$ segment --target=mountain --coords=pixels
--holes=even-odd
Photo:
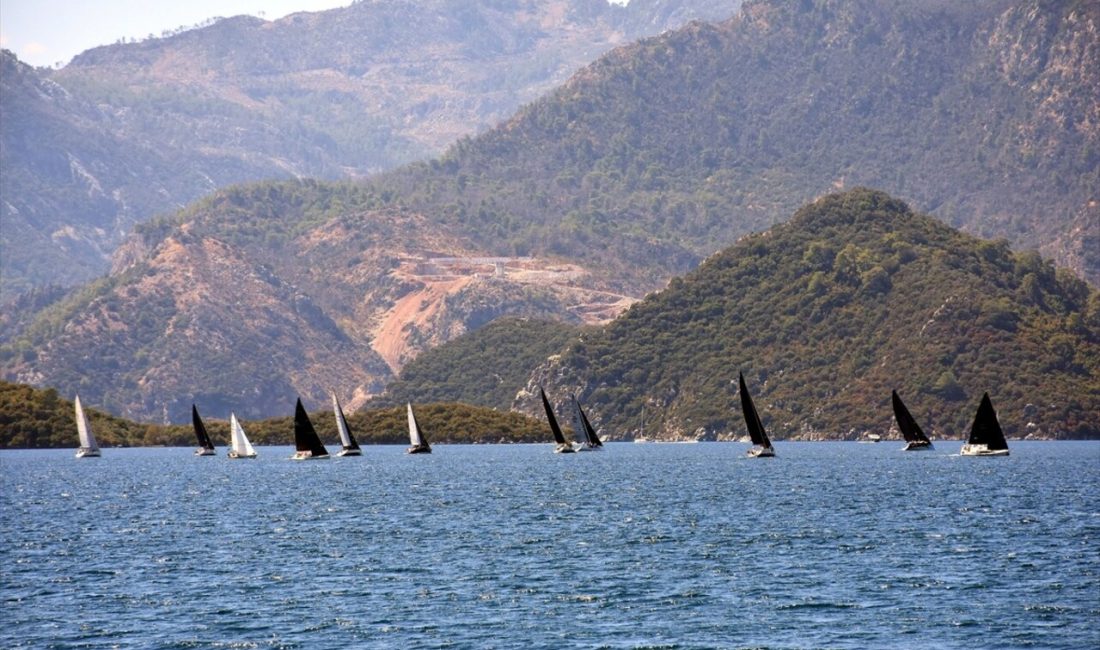
[[[55,389],[37,389],[29,386],[0,381],[0,448],[71,448],[77,445],[73,402],[59,397]],[[529,418],[514,412],[504,412],[462,404],[417,404],[417,420],[433,443],[544,442],[549,434],[543,421]],[[191,424],[169,426],[139,423],[111,416],[84,405],[98,441],[103,447],[156,446],[191,446],[196,444]],[[349,425],[360,444],[405,444],[408,440],[406,410],[402,407],[375,409],[348,414]],[[293,418],[289,416],[243,423],[250,441],[258,445],[288,445],[293,441]],[[337,446],[338,435],[331,410],[310,413],[311,419],[323,440]],[[208,430],[217,446],[228,445],[229,422],[208,417],[204,403],[199,403]]]
[[[291,395],[322,402],[333,389],[353,409],[378,392],[416,352],[480,327],[504,314],[582,322],[605,322],[633,300],[605,289],[601,279],[578,265],[552,259],[528,257],[484,257],[460,232],[431,223],[422,215],[384,204],[363,185],[286,182],[242,186],[218,193],[170,219],[145,223],[119,252],[116,272],[71,292],[6,332],[0,353],[5,377],[23,383],[54,386],[133,420],[187,422],[191,402],[202,402],[210,416],[270,417],[285,411]]]
[[[565,348],[569,342],[578,337],[582,330],[559,322],[528,319],[502,318],[424,352],[402,368],[398,379],[386,386],[385,393],[372,399],[370,406],[398,405],[408,402],[460,402],[505,410],[510,408],[518,392],[524,388],[531,370]]]
[[[772,439],[857,438],[865,431],[886,432],[891,428],[890,390],[896,388],[925,429],[937,437],[964,437],[982,393],[989,391],[1009,437],[1096,438],[1100,430],[1100,292],[1034,253],[1012,253],[1004,242],[986,241],[963,234],[883,193],[856,189],[825,197],[799,210],[790,221],[749,237],[709,258],[700,268],[636,304],[609,325],[591,332],[536,369],[517,406],[535,417],[539,411],[536,384],[558,394],[578,393],[602,434],[625,438],[635,433],[644,407],[648,436],[715,438],[745,433],[736,395],[738,371],[743,371]]]
[[[113,274],[45,307],[56,294],[46,290],[23,301],[35,315],[0,310],[0,373],[8,379],[88,394],[92,402],[132,418],[181,421],[193,393],[221,395],[222,410],[247,404],[258,415],[280,414],[288,389],[319,400],[331,384],[356,405],[377,393],[418,353],[507,315],[594,324],[610,320],[633,301],[748,233],[763,230],[838,185],[871,181],[954,225],[1022,247],[1040,246],[1088,277],[1095,239],[1096,144],[1095,94],[1096,6],[1072,2],[910,3],[823,0],[815,3],[755,2],[737,18],[714,26],[700,23],[611,52],[495,129],[459,142],[443,157],[352,182],[285,181],[228,188],[179,212],[144,223],[116,254]],[[214,272],[223,263],[264,280],[238,289]],[[209,274],[193,271],[202,256],[213,256]],[[212,321],[205,302],[222,307]]]
[[[396,192],[480,233],[480,242],[539,247],[567,255],[579,247],[596,247],[614,264],[650,262],[655,286],[740,236],[776,223],[805,203],[828,192],[862,184],[886,190],[975,235],[1007,239],[1017,249],[1036,249],[1094,283],[1100,281],[1100,21],[1098,3],[1026,0],[973,3],[814,0],[803,2],[764,1],[745,4],[741,16],[720,24],[696,24],[613,51],[497,129],[459,143],[432,169],[417,166],[381,178]],[[450,202],[459,210],[439,210]]]
[[[93,48],[58,70],[30,68],[6,50],[0,54],[0,165],[3,188],[0,289],[4,295],[49,283],[69,285],[93,279],[108,269],[108,257],[133,224],[179,208],[222,186],[247,181],[309,177],[334,179],[359,176],[438,153],[458,137],[486,129],[545,92],[612,47],[698,19],[726,19],[738,9],[736,0],[636,0],[625,7],[594,0],[373,0],[323,12],[295,14],[273,22],[240,15],[145,40]]]

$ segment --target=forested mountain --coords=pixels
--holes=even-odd
[[[74,448],[77,444],[73,402],[60,397],[55,389],[36,389],[29,386],[0,381],[0,448]],[[481,407],[451,403],[447,404],[417,404],[416,409],[418,422],[432,443],[523,442],[549,442],[550,432],[543,421],[529,418],[515,412],[503,412]],[[138,423],[108,415],[84,405],[97,440],[103,447],[156,446],[191,446],[197,444],[191,425],[163,425]],[[402,407],[374,409],[347,414],[349,425],[360,444],[408,444],[406,410]],[[289,416],[243,423],[250,441],[258,445],[292,445],[294,438],[293,418]],[[332,412],[326,408],[309,415],[323,441],[335,449],[339,439]],[[199,403],[199,408],[215,445],[222,448],[228,444],[229,433],[228,421],[206,417],[205,404]]]
[[[709,437],[745,434],[735,381],[743,371],[772,438],[856,438],[866,431],[885,433],[893,426],[889,391],[896,388],[925,429],[937,437],[965,437],[982,392],[990,392],[1007,436],[1100,437],[1100,294],[1065,269],[1057,269],[1034,253],[1013,254],[1003,242],[982,241],[952,229],[882,193],[857,189],[825,197],[798,211],[789,222],[749,237],[710,258],[698,269],[630,308],[616,321],[583,337],[536,370],[520,407],[535,416],[539,411],[536,386],[543,383],[552,394],[578,393],[603,436],[635,435],[644,408],[647,414],[647,436]]]
[[[282,413],[290,391],[321,400],[330,386],[356,404],[375,394],[417,353],[506,315],[598,323],[747,233],[763,229],[834,186],[872,182],[965,229],[1003,237],[1018,247],[1039,246],[1087,273],[1096,250],[1097,138],[1097,7],[1093,4],[1025,0],[973,3],[859,1],[774,2],[752,2],[741,17],[716,25],[698,24],[613,51],[494,130],[458,143],[444,157],[352,183],[293,181],[235,187],[142,226],[115,258],[116,271],[35,315],[0,313],[0,358],[4,378],[88,394],[90,402],[129,417],[182,420],[194,395],[217,396],[222,409],[250,407],[257,417]],[[25,300],[36,309],[54,296],[49,291]]]
[[[724,19],[736,13],[738,0],[636,0],[624,8],[601,0],[373,0],[323,12],[295,14],[276,21],[240,16],[146,40],[94,48],[58,70],[29,68],[8,51],[0,52],[0,181],[3,193],[0,274],[0,294],[49,283],[75,284],[107,271],[107,258],[134,223],[174,210],[218,188],[243,181],[299,177],[351,178],[440,152],[460,136],[475,133],[499,122],[614,46],[697,19]]]
[[[594,246],[611,265],[647,259],[667,277],[747,232],[767,227],[821,194],[857,184],[881,188],[975,235],[1006,239],[1016,248],[1037,250],[1096,284],[1100,276],[1100,4],[1073,1],[1007,0],[977,3],[867,0],[818,0],[802,2],[747,2],[740,17],[720,24],[697,24],[614,51],[574,76],[567,84],[480,138],[462,140],[432,171],[416,168],[383,177],[394,190],[424,206],[457,205],[447,216],[474,229],[485,243],[520,241],[568,254],[579,246]]]

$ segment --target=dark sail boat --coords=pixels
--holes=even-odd
[[[422,432],[416,419],[410,401],[407,405],[407,415],[410,440],[410,446],[405,452],[409,454],[418,454],[431,453],[431,447]]]
[[[212,456],[216,455],[215,448],[194,403],[192,409],[192,419],[193,427],[199,446],[195,451],[193,455],[200,456]]]
[[[341,451],[337,452],[336,456],[361,456],[362,454],[360,447],[351,432],[344,414],[335,393],[331,393],[334,414],[342,446]]]
[[[327,459],[329,455],[310,420],[299,398],[296,403],[295,422],[295,436],[296,452],[292,458],[294,460]]]
[[[933,445],[912,416],[895,390],[892,394],[892,403],[895,417],[898,427],[907,443],[903,450],[907,451],[932,449]]]
[[[598,436],[579,403],[575,395],[571,395],[571,402],[573,407],[574,417],[574,427],[578,434],[583,434],[585,442],[580,446],[580,451],[589,451],[602,449],[603,445]]]
[[[547,416],[548,421],[556,443],[554,453],[572,453],[575,451],[572,444],[567,442],[558,423],[544,390],[540,388],[541,399]]]
[[[746,386],[742,373],[739,373],[739,389],[742,408],[747,427],[753,446],[749,450],[746,455],[750,457],[775,457],[775,451],[768,437]]]
[[[967,443],[962,446],[960,455],[985,456],[1005,456],[1009,455],[1007,443],[988,394],[984,393],[973,422]]]

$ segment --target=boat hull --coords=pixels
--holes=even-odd
[[[431,452],[430,447],[418,446],[412,446],[407,449],[405,453],[408,454],[430,454]]]
[[[960,451],[960,455],[967,456],[1009,456],[1009,449],[989,449],[987,445],[977,444],[964,444]]]
[[[555,447],[554,453],[575,453],[575,450],[572,445],[567,443],[565,444],[561,444]]]
[[[255,453],[251,454],[242,454],[235,451],[231,451],[226,455],[230,459],[254,459],[258,456]]]
[[[215,456],[216,454],[215,450],[211,449],[203,448],[197,448],[194,453],[195,456]]]
[[[78,458],[96,458],[101,457],[101,453],[99,449],[81,448],[76,452],[75,457]]]
[[[902,451],[915,451],[932,450],[933,446],[931,442],[920,441],[908,442],[905,447],[903,447]]]
[[[775,457],[775,452],[773,447],[761,447],[757,446],[747,450],[746,456],[752,458],[766,458]]]
[[[297,452],[290,458],[297,461],[314,460],[329,459],[330,455],[327,454],[315,455],[310,452],[307,451],[303,452]]]
[[[361,449],[344,449],[336,453],[336,457],[355,456],[361,456],[362,454]]]

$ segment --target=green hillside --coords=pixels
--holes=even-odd
[[[505,318],[425,352],[403,368],[397,380],[388,385],[384,394],[372,400],[371,405],[402,404],[406,402],[463,402],[503,410],[510,408],[518,392],[525,387],[531,369],[544,362],[550,356],[559,352],[581,332],[579,327],[548,321]]]
[[[854,438],[866,431],[884,433],[891,427],[890,390],[897,389],[924,427],[938,437],[964,436],[982,392],[989,391],[1009,437],[1100,437],[1100,294],[1065,270],[1057,270],[1034,253],[1013,254],[1004,242],[982,241],[956,231],[880,192],[859,189],[826,197],[798,211],[788,223],[749,237],[710,258],[698,269],[637,304],[609,326],[572,345],[549,369],[559,388],[578,391],[605,433],[625,436],[636,426],[644,406],[652,429],[671,435],[744,433],[736,395],[737,371],[744,372],[765,424],[776,438]],[[537,414],[533,400],[524,409]]]
[[[59,397],[55,389],[38,389],[23,385],[0,381],[0,448],[65,448],[77,446],[73,402]],[[526,417],[516,412],[504,412],[462,404],[435,403],[415,406],[418,423],[431,443],[546,442],[550,434],[544,422]],[[191,425],[172,425],[143,424],[107,415],[86,405],[85,409],[98,441],[102,447],[163,445],[168,446],[190,446],[196,443]],[[403,444],[408,442],[406,410],[402,408],[372,409],[348,415],[349,425],[360,444]],[[293,417],[242,421],[251,442],[261,445],[293,445]],[[338,447],[338,436],[331,411],[323,410],[309,414],[318,432],[333,452]],[[228,421],[203,418],[216,446],[223,447],[228,443]]]

